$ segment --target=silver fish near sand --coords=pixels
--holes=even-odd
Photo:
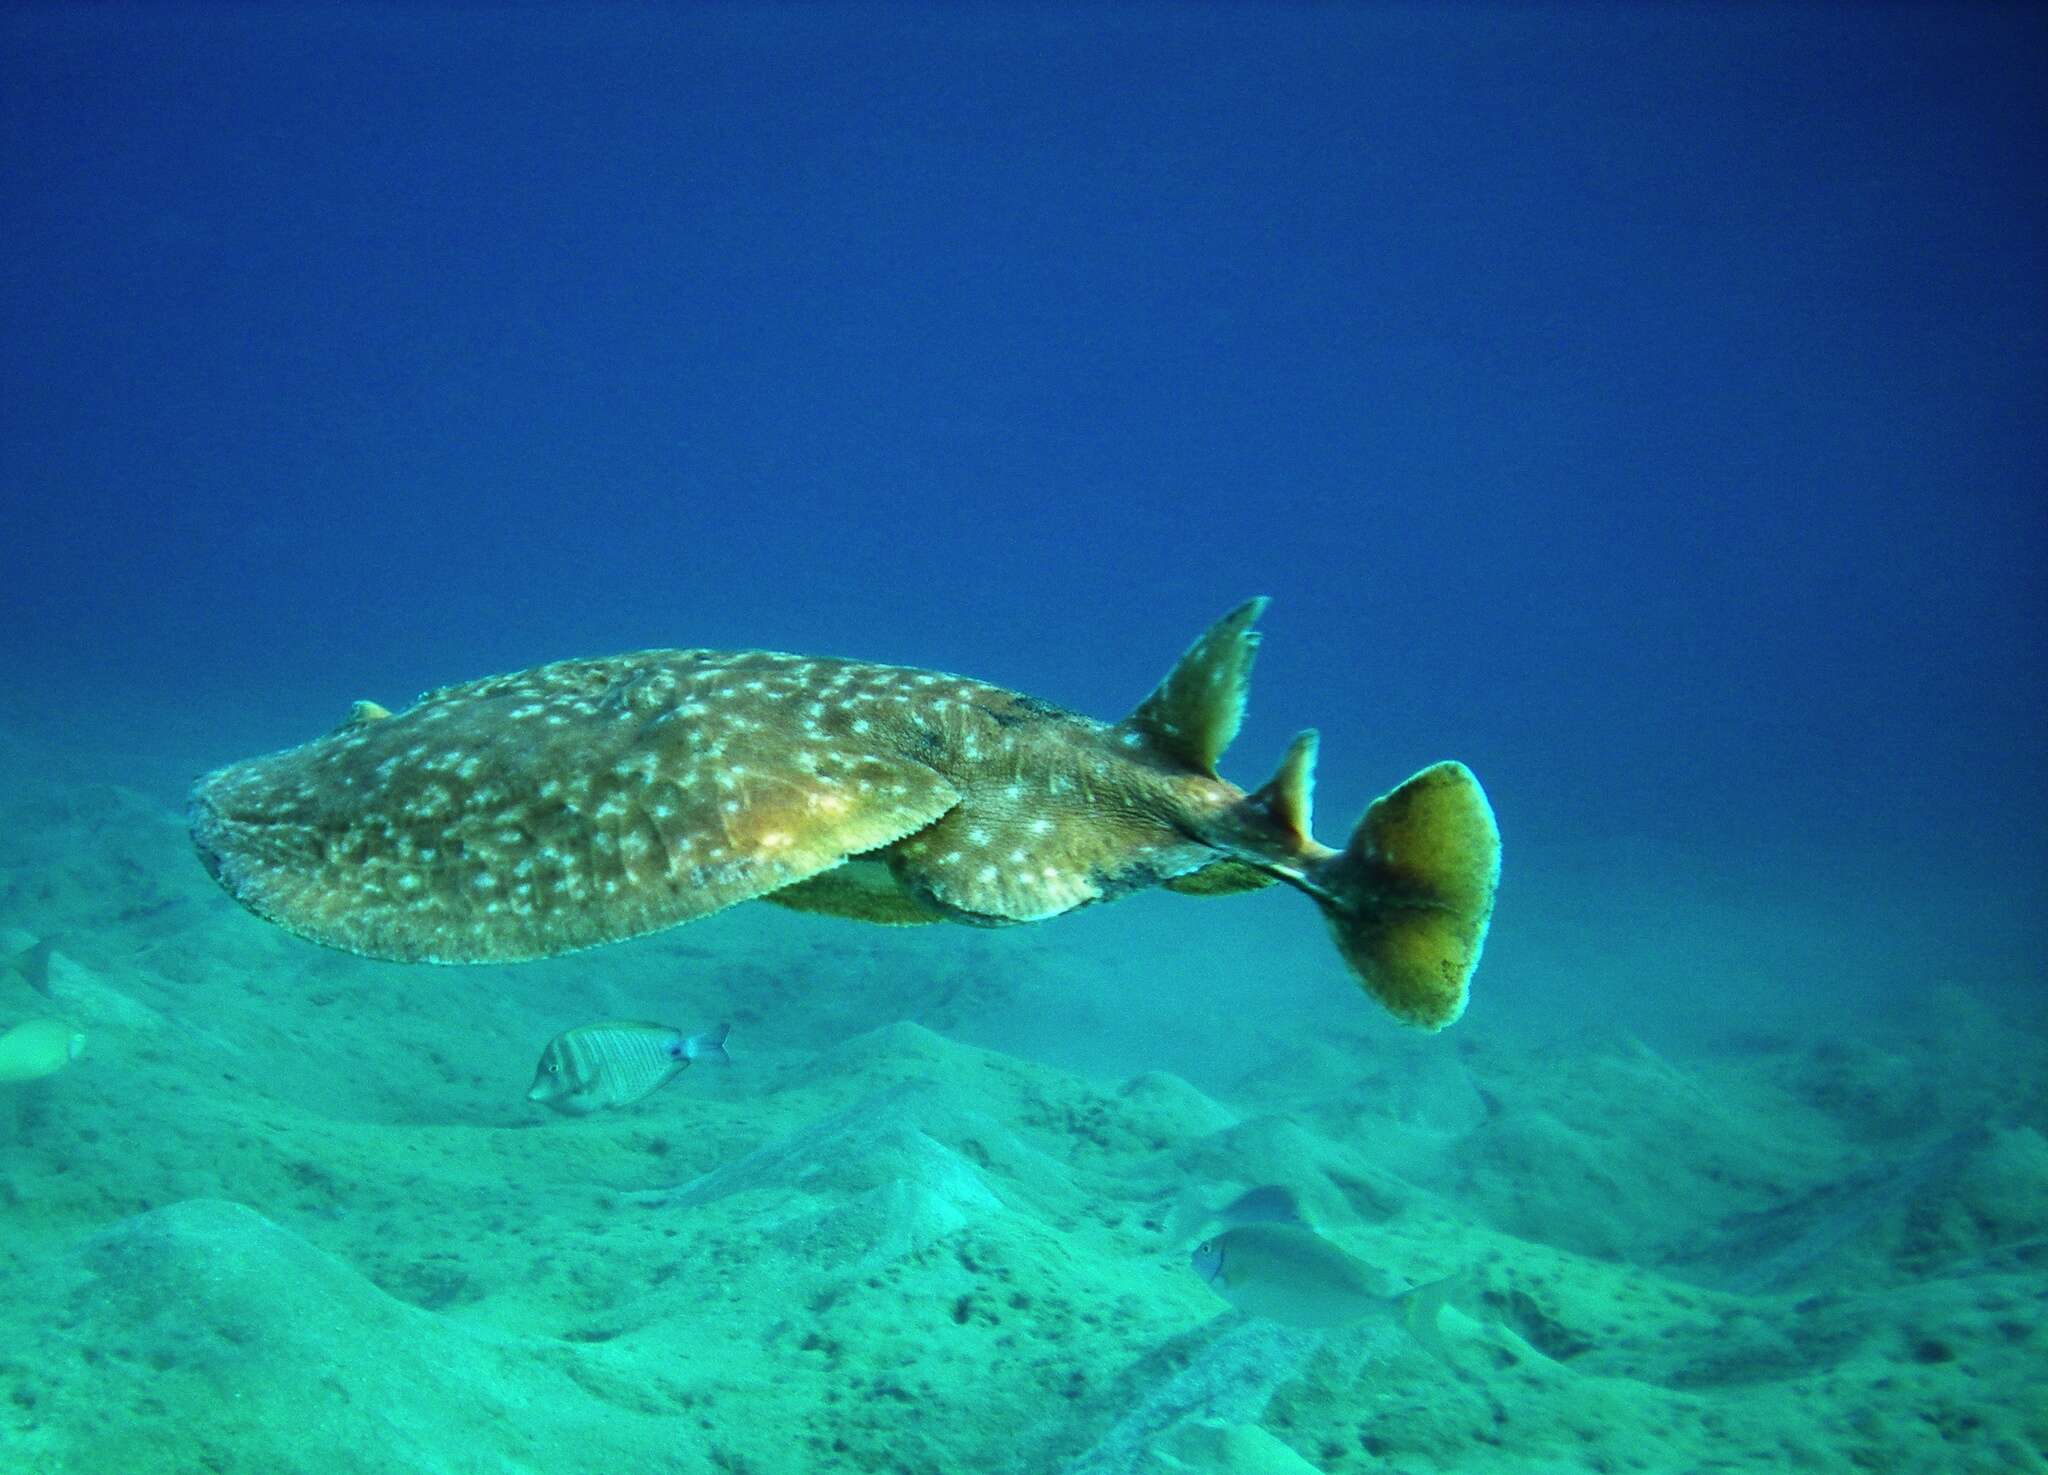
[[[659,650],[555,664],[440,688],[399,712],[360,702],[337,730],[297,748],[227,766],[195,784],[188,816],[197,853],[222,888],[254,913],[319,944],[403,962],[484,963],[547,957],[676,925],[752,898],[872,922],[995,925],[1037,921],[1155,885],[1193,895],[1221,895],[1283,882],[1310,896],[1363,988],[1401,1021],[1436,1030],[1460,1017],[1487,932],[1499,873],[1499,831],[1478,780],[1459,762],[1430,765],[1370,804],[1342,850],[1320,845],[1309,833],[1315,732],[1299,734],[1268,783],[1249,793],[1220,778],[1215,764],[1239,728],[1265,600],[1253,599],[1216,622],[1126,719],[1106,724],[1000,687],[936,671],[765,651]]]
[[[18,1023],[0,1034],[0,1083],[16,1083],[39,1079],[54,1074],[82,1056],[86,1045],[86,1034],[64,1020],[38,1018]]]
[[[662,1087],[699,1060],[730,1063],[724,1045],[730,1025],[692,1036],[659,1024],[625,1021],[609,1021],[567,1030],[550,1041],[540,1057],[527,1099],[573,1116],[632,1104]]]
[[[1232,1228],[1201,1243],[1190,1256],[1193,1269],[1219,1296],[1251,1315],[1297,1327],[1328,1328],[1378,1319],[1397,1321],[1434,1354],[1446,1356],[1436,1319],[1457,1277],[1432,1281],[1391,1297],[1378,1291],[1371,1267],[1301,1224],[1253,1223]]]

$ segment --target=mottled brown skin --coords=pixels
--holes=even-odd
[[[903,889],[956,920],[984,923],[1037,920],[1088,902],[1108,900],[1201,870],[1221,857],[1255,849],[1261,862],[1298,866],[1317,857],[1289,852],[1280,836],[1260,834],[1243,810],[1246,793],[1223,779],[1192,771],[1126,724],[1107,726],[1024,698],[975,704],[974,758],[958,742],[931,750],[927,761],[961,793],[961,803],[934,823],[878,851]]]
[[[1036,920],[1193,870],[1217,856],[1204,839],[1242,792],[1176,764],[1127,727],[1100,724],[998,687],[904,668],[746,652],[655,652],[554,666],[439,690],[397,716],[352,722],[303,747],[220,770],[194,791],[194,832],[211,870],[258,912],[320,941],[383,957],[466,962],[540,956],[643,932],[793,885],[857,855],[884,863],[908,902],[946,919],[987,924]]]
[[[1261,600],[1219,620],[1130,719],[1104,724],[987,683],[911,668],[756,651],[661,650],[562,663],[437,689],[396,715],[364,703],[337,730],[298,748],[233,765],[202,778],[191,798],[192,836],[209,871],[250,910],[311,940],[372,956],[412,961],[479,962],[545,957],[670,926],[754,897],[873,922],[1028,923],[1164,882],[1194,894],[1225,894],[1282,879],[1315,897],[1368,989],[1404,1018],[1436,1028],[1457,1015],[1490,909],[1498,846],[1483,795],[1462,767],[1442,764],[1412,780],[1437,796],[1424,810],[1389,794],[1382,816],[1421,815],[1401,834],[1410,869],[1387,865],[1363,825],[1344,853],[1316,844],[1305,831],[1312,734],[1298,741],[1273,784],[1251,796],[1214,774],[1214,759],[1238,725]],[[1427,861],[1446,819],[1464,824],[1466,885],[1443,886]],[[1382,958],[1401,968],[1403,980],[1376,976]]]

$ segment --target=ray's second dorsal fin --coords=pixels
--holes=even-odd
[[[1184,654],[1170,673],[1122,725],[1155,747],[1207,775],[1214,776],[1216,762],[1238,731],[1245,707],[1249,676],[1260,634],[1253,628],[1269,602],[1264,596],[1244,602],[1210,627]]]
[[[1307,728],[1293,739],[1274,775],[1250,797],[1251,802],[1262,807],[1292,843],[1304,847],[1312,843],[1311,825],[1314,769],[1319,743],[1318,731]]]

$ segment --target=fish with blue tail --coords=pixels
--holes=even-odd
[[[722,1023],[713,1031],[692,1035],[662,1024],[628,1021],[607,1021],[567,1030],[548,1042],[539,1061],[527,1099],[566,1114],[579,1115],[631,1105],[659,1089],[698,1061],[730,1063],[725,1044],[730,1026]]]

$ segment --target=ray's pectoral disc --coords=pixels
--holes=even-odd
[[[352,719],[312,744],[218,770],[195,788],[190,819],[200,853],[223,887],[259,915],[320,943],[383,958],[450,962],[539,958],[667,927],[792,884],[918,829],[953,806],[958,794],[933,768],[858,739],[855,719],[817,697],[821,663],[770,653],[653,652],[602,660],[568,662],[433,691],[401,714]]]

